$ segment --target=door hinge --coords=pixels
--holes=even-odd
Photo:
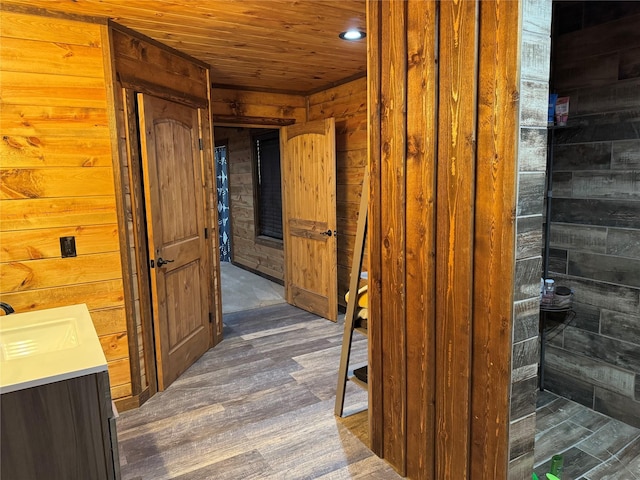
[[[213,323],[213,316],[212,312],[209,312],[209,323]]]
[[[203,151],[201,150],[205,149],[203,147],[203,142],[202,138],[199,138],[198,140],[199,146],[199,150]]]
[[[208,228],[205,228],[204,231],[204,235],[205,239],[208,239]]]

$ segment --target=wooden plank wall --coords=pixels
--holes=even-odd
[[[358,212],[367,157],[367,117],[366,78],[363,78],[308,96],[308,121],[330,118],[335,118],[336,126],[336,190],[338,237],[338,300],[341,305],[346,305],[344,297],[349,285],[351,262],[355,240]],[[365,260],[363,271],[367,269]]]
[[[637,114],[640,107],[640,17],[637,3],[621,3],[621,10],[630,9],[632,13],[605,23],[601,11],[588,1],[559,6],[555,16],[557,29],[564,33],[554,37],[553,84],[556,93],[570,96],[569,122],[566,128],[559,127],[550,133],[554,141],[553,196],[551,207],[550,262],[550,277],[574,290],[576,320],[552,339],[546,360],[545,385],[551,390],[632,425],[640,426],[640,125]],[[577,12],[584,23],[571,23]],[[565,25],[574,25],[573,31],[566,31]]]
[[[1,248],[0,296],[19,312],[79,303],[87,303],[108,362],[112,395],[116,399],[131,395],[131,379],[114,182],[108,106],[108,88],[102,55],[109,47],[106,26],[62,19],[14,13],[3,9],[0,23],[1,93],[2,120],[0,124],[1,184],[0,188]],[[77,257],[61,258],[59,239],[63,236],[76,236]]]
[[[404,2],[368,2],[370,154],[371,183],[369,220],[370,288],[370,422],[372,449],[410,478],[439,479],[506,478],[509,458],[509,397],[511,385],[513,285],[515,265],[515,228],[519,95],[519,2],[430,2],[411,0]]]
[[[213,89],[213,116],[215,124],[244,125],[248,122],[255,127],[273,128],[285,122],[302,122],[334,117],[336,121],[337,188],[338,248],[338,301],[345,306],[344,295],[348,289],[351,260],[354,247],[358,208],[362,190],[362,182],[367,159],[367,130],[366,77],[333,88],[304,97],[293,95]],[[247,129],[215,127],[217,142],[226,140],[229,148],[230,188],[233,236],[233,262],[283,281],[283,263],[282,251],[274,247],[256,242],[254,228],[253,192],[251,162],[250,135]]]
[[[284,259],[282,245],[275,241],[261,241],[256,239],[255,228],[255,207],[253,163],[251,140],[251,130],[246,128],[226,128],[216,127],[214,134],[218,143],[222,142],[227,145],[227,153],[231,218],[231,230],[232,234],[231,245],[233,263],[280,281],[284,282]]]
[[[306,106],[305,97],[301,95],[247,91],[219,88],[213,88],[212,93],[212,112],[214,124],[218,126],[229,124],[236,124],[246,126],[251,125],[269,127],[306,121]]]
[[[244,91],[214,87],[212,91],[212,113],[215,130],[216,144],[225,143],[228,148],[230,203],[232,228],[232,262],[280,281],[284,281],[284,260],[282,248],[273,242],[256,240],[252,156],[250,130],[242,127],[273,128],[306,120],[306,104],[304,96],[287,94]],[[219,127],[226,124],[229,128]]]

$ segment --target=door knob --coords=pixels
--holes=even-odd
[[[158,267],[161,267],[166,264],[174,262],[174,260],[166,260],[161,257],[159,257],[156,262]]]

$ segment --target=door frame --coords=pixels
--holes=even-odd
[[[208,103],[179,98],[164,92],[160,89],[138,88],[128,85],[122,85],[122,101],[124,109],[124,131],[126,152],[121,152],[122,158],[128,162],[119,167],[123,177],[127,175],[130,197],[130,221],[128,218],[127,206],[123,205],[126,223],[123,227],[127,229],[133,223],[133,231],[128,236],[130,240],[126,254],[130,268],[123,271],[139,300],[139,313],[135,313],[136,295],[125,295],[125,302],[129,301],[134,312],[133,318],[129,321],[127,330],[130,334],[130,361],[133,371],[138,363],[139,351],[142,346],[147,384],[146,390],[141,384],[141,375],[138,368],[138,381],[132,377],[132,396],[139,393],[140,397],[137,407],[158,392],[156,349],[151,300],[151,278],[149,268],[148,244],[141,155],[139,140],[141,134],[138,123],[138,107],[136,97],[137,93],[145,93],[175,103],[198,109],[200,124],[200,134],[203,145],[201,160],[202,177],[204,181],[204,222],[208,233],[205,239],[207,260],[211,274],[209,280],[210,297],[209,302],[209,310],[214,317],[210,325],[210,345],[215,346],[222,338],[222,317],[220,279],[220,261],[218,256],[211,254],[219,249],[216,201],[212,195],[215,191],[215,162],[211,112]],[[139,344],[137,332],[137,319],[142,329],[142,345]]]

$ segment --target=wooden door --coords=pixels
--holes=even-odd
[[[285,127],[281,129],[282,174],[285,264],[285,295],[288,303],[324,317],[333,321],[337,321],[337,271],[335,126],[334,118]]]
[[[140,129],[149,249],[152,304],[159,389],[163,390],[183,372],[211,346],[211,336],[209,313],[208,267],[204,229],[204,192],[202,178],[202,165],[199,144],[199,131],[198,110],[143,94],[138,94]]]

